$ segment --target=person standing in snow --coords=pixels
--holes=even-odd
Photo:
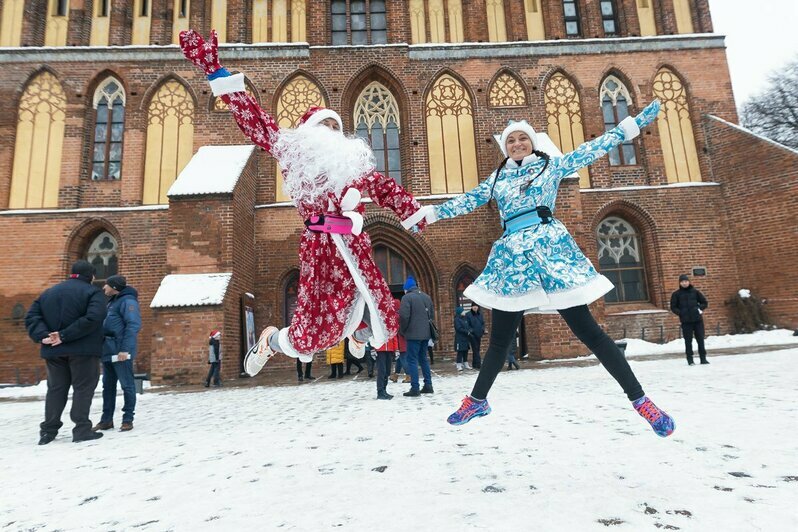
[[[614,288],[612,283],[598,272],[584,255],[562,222],[554,217],[556,195],[562,179],[587,166],[619,145],[638,136],[641,128],[653,122],[661,109],[656,100],[635,117],[628,117],[601,136],[560,157],[552,157],[538,149],[535,130],[525,121],[509,123],[500,136],[500,148],[506,157],[496,171],[471,191],[436,206],[425,206],[401,224],[407,228],[423,217],[427,224],[468,213],[495,198],[505,233],[494,244],[484,270],[464,292],[464,296],[480,306],[492,309],[492,327],[489,346],[476,382],[471,393],[447,420],[450,424],[459,425],[492,412],[486,397],[503,365],[525,312],[558,312],[571,330],[595,355],[621,386],[636,411],[649,423],[656,434],[665,438],[674,430],[674,420],[647,397],[622,353],[596,322],[587,306]]]
[[[251,376],[257,374],[273,354],[282,353],[306,362],[311,360],[314,353],[335,345],[344,338],[350,338],[350,351],[358,358],[363,358],[368,340],[379,346],[396,333],[399,321],[392,303],[393,297],[373,258],[370,238],[363,230],[363,212],[362,195],[367,194],[376,205],[393,210],[401,219],[406,219],[420,209],[420,204],[403,188],[392,179],[375,170],[374,153],[363,139],[344,135],[342,121],[337,112],[312,105],[301,118],[296,128],[280,128],[275,120],[247,93],[243,73],[232,74],[220,65],[218,55],[218,38],[214,29],[207,42],[194,30],[180,32],[180,45],[184,55],[207,75],[213,94],[227,104],[240,129],[257,145],[275,158],[282,168],[284,189],[291,198],[305,224],[300,240],[299,259],[301,265],[296,309],[289,326],[279,330],[273,326],[266,327],[255,346],[245,355],[244,370]],[[417,229],[424,229],[423,220]]]
[[[405,339],[407,344],[406,365],[405,370],[411,380],[411,389],[402,395],[409,397],[415,397],[421,394],[434,394],[430,367],[427,357],[427,347],[432,335],[431,323],[434,319],[434,312],[433,303],[429,295],[419,290],[416,280],[413,276],[408,276],[403,286],[405,294],[401,300],[399,311],[400,325],[400,333]],[[420,364],[424,381],[424,387],[419,390],[419,379],[418,370]]]
[[[121,431],[129,431],[133,429],[134,412],[136,403],[136,394],[133,367],[133,360],[137,352],[137,337],[142,324],[137,292],[135,288],[128,286],[124,276],[115,275],[108,278],[102,290],[109,299],[106,318],[103,325],[105,337],[102,360],[103,366],[103,412],[100,422],[92,429],[95,431],[112,429],[118,381],[122,389],[124,399]]]
[[[454,322],[455,338],[456,364],[457,371],[461,371],[465,369],[471,369],[467,361],[468,353],[470,346],[469,334],[470,328],[466,315],[469,311],[458,305],[455,312]]]
[[[484,324],[484,319],[482,315],[478,304],[472,303],[470,310],[466,315],[470,330],[469,335],[469,340],[472,353],[472,365],[475,370],[481,368],[481,339],[484,334],[485,327]]]
[[[694,365],[692,340],[695,335],[698,346],[698,351],[701,364],[709,364],[704,342],[705,330],[703,319],[703,311],[709,306],[706,297],[692,285],[688,275],[684,274],[679,276],[680,288],[671,294],[670,310],[679,317],[685,345],[686,356],[688,365]]]
[[[220,340],[221,338],[221,332],[217,330],[213,330],[210,334],[209,339],[209,346],[208,363],[210,366],[205,382],[204,386],[209,387],[212,379],[215,386],[221,386],[220,371],[220,365],[222,357]]]
[[[328,379],[343,378],[344,370],[345,348],[343,339],[337,344],[326,349],[326,361],[331,369],[331,374],[327,377]]]
[[[46,361],[47,375],[47,392],[45,402],[45,419],[40,425],[40,436],[39,445],[45,445],[53,441],[62,425],[61,416],[68,400],[69,388],[73,389],[72,404],[70,416],[75,425],[73,429],[73,443],[96,439],[103,436],[93,432],[89,412],[99,376],[99,362],[103,349],[103,321],[106,315],[106,300],[101,290],[92,284],[96,269],[85,260],[79,260],[72,265],[70,278],[46,290],[34,301],[25,318],[25,324],[30,338],[41,346],[41,357]]]

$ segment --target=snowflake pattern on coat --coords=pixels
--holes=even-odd
[[[512,233],[506,233],[494,243],[484,269],[465,294],[482,306],[511,311],[544,311],[590,303],[612,289],[612,284],[598,273],[590,261],[582,252],[564,225],[554,217],[551,223],[537,225]],[[546,169],[539,175],[545,164],[543,159],[533,155],[526,158],[520,167],[511,159],[499,172],[495,172],[472,190],[435,207],[434,211],[438,219],[452,218],[470,212],[491,200],[491,187],[497,202],[501,219],[506,220],[540,206],[548,206],[554,214],[559,184],[563,178],[592,163],[626,140],[624,129],[620,125],[600,137],[581,145],[575,150],[561,157],[552,157]],[[659,113],[659,101],[654,101],[634,120],[640,129],[651,123]],[[521,188],[537,175],[527,188]]]
[[[288,336],[292,348],[300,355],[309,355],[335,345],[343,338],[360,298],[373,300],[378,315],[370,314],[372,330],[382,330],[387,336],[383,342],[397,333],[399,324],[391,293],[379,269],[373,261],[371,240],[365,232],[355,235],[341,235],[345,249],[338,249],[331,234],[313,232],[305,228],[301,236],[299,249],[300,271],[297,298],[297,306],[289,327]],[[243,133],[271,155],[271,150],[281,130],[272,116],[261,108],[253,97],[243,91],[221,95]],[[420,209],[420,204],[402,187],[392,179],[376,172],[357,178],[342,193],[342,197],[352,187],[367,195],[380,207],[391,209],[403,220]],[[215,30],[211,34],[212,51],[196,32],[192,30],[181,33],[181,45],[185,56],[209,75],[222,68],[218,62]],[[341,214],[341,199],[331,194],[312,203],[294,203],[303,221],[313,215],[326,213]],[[354,210],[362,215],[365,209],[361,202]],[[353,267],[349,268],[342,254],[347,254]],[[366,289],[360,292],[356,280]],[[196,53],[200,48],[204,53]]]

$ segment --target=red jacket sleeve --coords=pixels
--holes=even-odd
[[[242,132],[257,145],[270,153],[279,133],[279,128],[273,117],[259,106],[256,100],[246,91],[224,94],[219,96],[228,106]]]
[[[401,220],[404,220],[417,211],[421,206],[415,198],[393,179],[385,176],[376,171],[365,178],[366,186],[369,195],[377,205],[384,208],[388,208],[392,210],[398,215]],[[423,229],[425,222],[421,221],[418,225],[419,229]]]

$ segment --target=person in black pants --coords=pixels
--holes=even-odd
[[[478,304],[472,303],[470,310],[466,315],[470,330],[468,334],[470,345],[472,352],[472,368],[479,369],[482,363],[481,354],[481,340],[485,330],[484,325],[484,319],[482,315]],[[465,361],[467,362],[467,357]]]
[[[528,311],[559,312],[571,330],[595,355],[621,386],[638,414],[645,419],[659,436],[669,436],[674,430],[674,420],[648,398],[618,347],[599,327],[587,306],[616,288],[607,278],[599,273],[579,248],[563,223],[554,216],[558,186],[563,179],[640,134],[640,129],[652,123],[660,111],[660,104],[656,100],[635,117],[628,117],[599,137],[562,156],[551,156],[539,149],[535,130],[525,121],[511,122],[500,135],[499,146],[506,157],[494,172],[471,190],[439,205],[426,205],[401,223],[406,228],[423,219],[428,224],[465,214],[495,199],[502,224],[503,234],[493,245],[484,270],[462,294],[480,306],[493,309],[490,342],[472,393],[464,398],[460,407],[446,419],[450,424],[459,425],[490,413],[487,394],[505,361],[524,313]]]
[[[363,366],[359,359],[355,358],[350,351],[349,340],[348,338],[344,339],[345,353],[345,370],[344,375],[351,375],[351,368],[354,364],[357,368],[356,375],[363,371]]]
[[[53,441],[62,425],[61,416],[66,405],[70,387],[74,388],[70,416],[75,425],[73,432],[73,443],[101,438],[103,433],[93,432],[89,412],[99,377],[99,364],[104,342],[103,323],[106,316],[106,299],[101,290],[92,284],[95,273],[94,267],[86,261],[81,260],[73,263],[70,278],[45,291],[34,301],[25,318],[26,328],[31,339],[41,346],[41,356],[47,364],[47,391],[45,403],[45,419],[40,425],[39,445],[45,445]]]
[[[707,300],[703,294],[692,285],[688,275],[682,274],[679,278],[680,288],[672,293],[670,304],[671,311],[679,317],[685,344],[685,348],[688,365],[694,365],[692,341],[694,335],[698,345],[698,350],[701,364],[709,364],[704,342],[705,331],[702,313],[708,306]]]
[[[212,379],[215,386],[221,386],[220,369],[220,365],[222,357],[220,340],[221,338],[221,332],[217,330],[213,330],[210,334],[209,339],[209,355],[208,359],[209,369],[204,385],[206,388],[210,386]]]
[[[311,372],[312,370],[312,361],[305,363],[304,375],[303,376],[302,363],[298,358],[296,361],[296,369],[298,377],[298,382],[307,381],[314,381],[315,379]]]

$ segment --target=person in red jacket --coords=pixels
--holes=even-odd
[[[406,340],[398,333],[389,339],[385,344],[376,348],[377,356],[377,378],[376,382],[377,388],[377,399],[386,400],[392,399],[393,395],[387,393],[386,388],[394,357],[407,350]],[[394,308],[398,311],[401,301],[394,299]]]

